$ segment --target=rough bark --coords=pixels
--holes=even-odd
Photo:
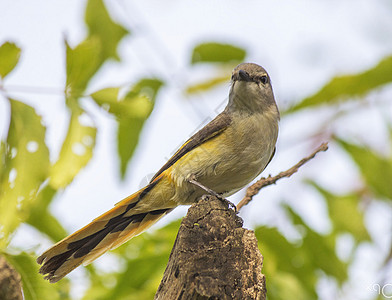
[[[242,228],[242,220],[230,209],[223,202],[212,196],[205,196],[196,204],[192,205],[182,222],[161,283],[155,296],[157,300],[169,299],[174,300],[179,299],[183,300],[222,299],[266,299],[265,277],[261,272],[263,258],[257,246],[257,241],[253,231]]]
[[[3,256],[0,256],[0,300],[23,300],[20,275],[11,267]]]

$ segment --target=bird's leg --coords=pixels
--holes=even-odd
[[[237,214],[237,209],[235,204],[225,198],[224,197],[213,190],[205,186],[196,180],[196,179],[195,175],[191,175],[189,179],[188,178],[188,182],[197,186],[205,191],[211,195],[215,196],[215,197],[223,202],[229,206],[229,208],[232,208]]]

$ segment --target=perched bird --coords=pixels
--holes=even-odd
[[[147,186],[117,203],[115,207],[98,217],[84,227],[59,242],[43,253],[36,261],[41,265],[40,272],[52,283],[59,280],[81,264],[87,265],[107,251],[119,246],[145,230],[179,205],[186,205],[194,203],[207,191],[224,197],[229,196],[240,190],[262,172],[273,157],[278,134],[279,113],[274,97],[269,75],[261,66],[251,63],[242,63],[233,70],[228,105],[218,116],[190,138],[185,143],[154,176]]]

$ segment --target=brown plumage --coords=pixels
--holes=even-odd
[[[146,187],[116,204],[114,208],[103,214],[81,229],[56,244],[41,255],[36,261],[41,265],[40,272],[51,282],[56,282],[81,264],[86,265],[110,249],[117,247],[145,230],[178,205],[194,203],[205,192],[199,187],[202,185],[225,197],[233,194],[242,188],[262,172],[273,156],[278,132],[279,113],[274,98],[268,74],[262,67],[254,64],[241,64],[233,71],[232,82],[228,104],[224,111],[187,141],[157,173]],[[200,185],[190,184],[190,179]]]

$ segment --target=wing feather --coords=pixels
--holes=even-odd
[[[153,177],[150,183],[154,182],[159,176],[163,172],[171,166],[186,154],[195,148],[212,138],[222,133],[232,122],[231,118],[227,112],[223,110],[223,112],[196,133],[183,144],[179,149]]]

